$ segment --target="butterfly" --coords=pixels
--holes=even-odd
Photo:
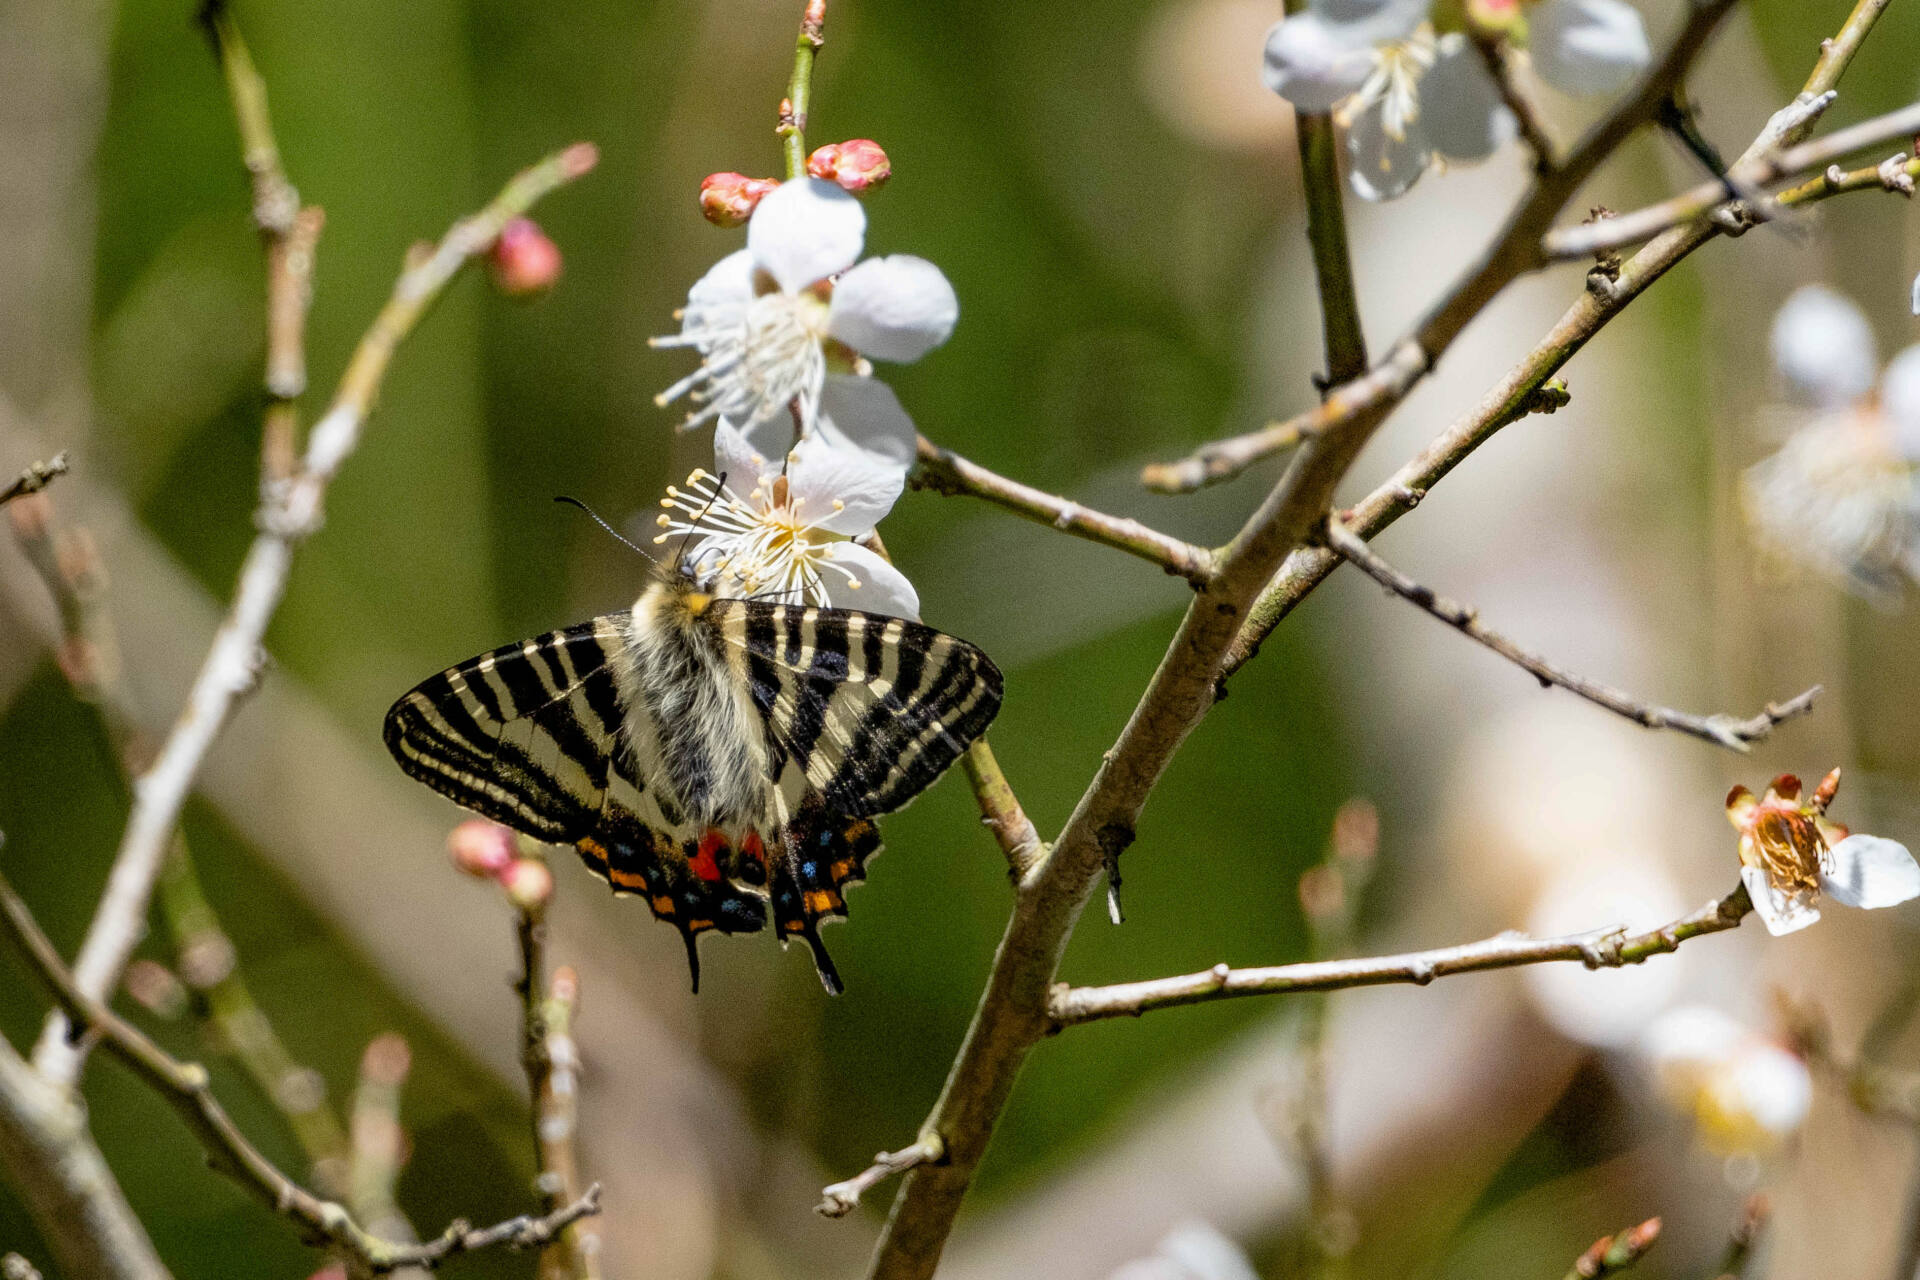
[[[935,781],[991,723],[1002,701],[1002,674],[978,647],[920,623],[858,611],[712,596],[685,569],[662,573],[631,608],[479,655],[421,683],[394,704],[385,720],[384,742],[405,772],[469,809],[544,842],[571,844],[616,893],[638,894],[684,937],[695,992],[699,985],[698,937],[705,932],[744,933],[764,929],[769,909],[779,938],[805,940],[827,992],[844,989],[818,933],[823,920],[846,915],[844,892],[882,845],[873,819],[901,808]]]

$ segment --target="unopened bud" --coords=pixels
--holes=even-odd
[[[709,175],[702,181],[699,198],[702,216],[715,225],[723,227],[736,227],[746,224],[760,200],[780,185],[777,180],[752,178],[736,172],[722,172]]]
[[[552,976],[550,984],[550,998],[570,1006],[578,1002],[580,993],[580,984],[577,972],[573,967],[564,965],[557,968]]]
[[[879,144],[869,139],[856,139],[817,148],[809,157],[808,169],[811,176],[835,182],[850,193],[859,194],[882,185],[891,175],[890,161]]]
[[[360,1071],[363,1079],[382,1085],[397,1087],[406,1079],[411,1067],[411,1051],[407,1042],[400,1034],[388,1032],[376,1037],[368,1045],[363,1054]]]
[[[1311,921],[1324,921],[1335,917],[1344,911],[1346,899],[1345,886],[1339,872],[1332,866],[1321,864],[1308,869],[1300,878],[1298,888],[1302,908]]]
[[[1514,37],[1525,30],[1525,19],[1519,0],[1466,0],[1467,19],[1474,29],[1486,35]]]
[[[541,910],[551,897],[554,885],[552,874],[544,862],[533,859],[521,859],[514,862],[500,878],[510,902],[519,910],[530,914]]]
[[[1332,850],[1336,857],[1354,860],[1366,860],[1374,857],[1378,849],[1380,827],[1378,813],[1371,801],[1360,796],[1346,801],[1335,814],[1331,838]]]
[[[1841,770],[1837,767],[1826,775],[1818,786],[1811,802],[1816,813],[1823,813],[1836,797],[1841,777]]]
[[[497,878],[513,865],[518,856],[512,831],[500,824],[482,819],[470,819],[459,824],[448,834],[447,846],[450,857],[456,868],[465,874],[481,879]]]
[[[530,297],[543,293],[553,287],[562,272],[562,256],[560,250],[535,222],[526,218],[515,218],[507,222],[496,239],[489,256],[489,264],[495,287],[509,297]]]

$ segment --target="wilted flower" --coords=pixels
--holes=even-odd
[[[845,142],[825,145],[815,150],[808,158],[808,171],[813,177],[832,181],[850,193],[857,194],[879,187],[891,176],[890,159],[878,143],[868,139],[856,139]]]
[[[497,289],[508,296],[527,297],[546,292],[559,280],[563,264],[561,251],[532,219],[521,217],[510,220],[503,226],[490,251],[488,263],[492,279]]]
[[[1346,131],[1350,185],[1365,199],[1384,200],[1403,194],[1436,159],[1482,160],[1517,133],[1517,127],[1481,57],[1462,32],[1437,33],[1429,19],[1433,0],[1311,0],[1307,8],[1271,28],[1265,45],[1263,75],[1267,86],[1305,112],[1331,112]],[[1623,0],[1543,0],[1527,9],[1525,20],[1533,66],[1551,85],[1574,94],[1610,93],[1624,86],[1651,58],[1640,15]],[[1521,24],[1517,18],[1502,23],[1517,35]]]
[[[1819,920],[1818,902],[1823,893],[1846,906],[1876,908],[1895,905],[1920,895],[1920,867],[1902,844],[1882,837],[1852,834],[1824,816],[1840,785],[1840,770],[1834,769],[1804,801],[1800,779],[1790,774],[1776,778],[1761,799],[1740,785],[1727,795],[1727,817],[1740,834],[1739,849],[1743,880],[1754,907],[1771,933],[1777,936],[1797,931]]]
[[[922,258],[900,255],[858,261],[864,243],[865,215],[859,202],[832,182],[808,178],[786,182],[760,200],[748,224],[747,248],[720,260],[690,291],[679,334],[653,339],[653,346],[696,348],[704,359],[699,369],[655,398],[662,405],[689,395],[697,406],[686,426],[721,418],[753,436],[763,426],[792,419],[784,443],[806,436],[815,426],[829,371],[855,372],[859,356],[898,362],[912,361],[946,340],[957,320],[958,303],[952,288],[938,268]]]
[[[1903,582],[1920,577],[1920,488],[1915,481],[1915,463],[1920,460],[1920,343],[1903,350],[1875,380],[1877,365],[1872,331],[1864,316],[1844,297],[1816,285],[1797,290],[1777,314],[1770,339],[1774,361],[1799,408],[1787,410],[1799,424],[1777,452],[1748,469],[1741,482],[1742,507],[1757,543],[1773,560],[1810,569],[1875,601],[1894,600]]]
[[[1792,1051],[1711,1007],[1690,1004],[1668,1011],[1649,1025],[1640,1043],[1662,1096],[1692,1118],[1705,1144],[1725,1156],[1761,1156],[1778,1149],[1798,1132],[1812,1106],[1812,1081],[1806,1061]]]
[[[702,216],[708,221],[720,227],[733,227],[745,225],[762,199],[781,184],[776,180],[751,178],[735,171],[710,174],[702,181],[699,200]]]
[[[731,423],[722,422],[715,435],[717,475],[695,470],[684,489],[669,486],[656,544],[678,537],[691,543],[682,559],[716,595],[841,608],[918,619],[918,598],[911,583],[883,557],[851,540],[869,534],[903,492],[906,468],[864,450],[834,445],[821,433],[801,441],[778,462],[769,461]]]

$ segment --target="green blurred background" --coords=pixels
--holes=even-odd
[[[326,208],[311,323],[312,417],[413,241],[434,236],[536,156],[581,138],[601,147],[600,168],[536,214],[567,258],[559,289],[527,305],[463,278],[402,351],[271,633],[272,682],[303,691],[375,769],[380,714],[407,686],[470,653],[629,603],[647,567],[552,497],[575,494],[619,522],[706,456],[650,398],[687,370],[683,353],[649,351],[691,281],[740,240],[697,217],[698,181],[711,170],[777,171],[771,123],[790,57],[798,2],[236,0],[234,12],[266,77],[286,166],[304,198]],[[1223,540],[1274,472],[1184,500],[1137,494],[1127,480],[1138,464],[1307,403],[1319,346],[1287,118],[1253,83],[1262,5],[1181,0],[933,6],[904,0],[833,0],[808,141],[878,138],[896,175],[870,202],[869,248],[931,257],[956,285],[963,312],[952,342],[917,365],[881,371],[927,434],[989,466],[1203,541]],[[1008,909],[1004,868],[957,774],[884,827],[890,851],[829,938],[850,994],[826,1001],[803,961],[758,938],[708,944],[703,995],[687,997],[674,941],[634,903],[614,904],[568,859],[558,888],[614,947],[558,948],[583,971],[589,1131],[610,1147],[651,1141],[637,1117],[692,1095],[678,1082],[648,1102],[596,1093],[597,1026],[656,1025],[745,1126],[702,1168],[703,1246],[665,1245],[657,1275],[831,1275],[857,1266],[887,1195],[849,1224],[808,1224],[799,1194],[911,1139],[956,1048]],[[224,601],[249,538],[257,462],[262,272],[225,91],[185,0],[133,0],[103,9],[7,0],[0,27],[50,80],[77,66],[93,114],[59,98],[77,153],[58,161],[83,214],[62,224],[86,270],[60,297],[86,317],[65,345],[83,384],[8,391],[75,459],[212,598]],[[1066,964],[1076,982],[1296,959],[1307,949],[1294,887],[1348,796],[1371,794],[1385,815],[1384,870],[1367,918],[1425,909],[1430,944],[1522,922],[1434,899],[1431,848],[1452,730],[1396,741],[1356,638],[1385,613],[1373,594],[1349,590],[1287,624],[1185,750],[1149,809],[1127,867],[1128,924],[1088,916]],[[416,1051],[402,1116],[414,1143],[400,1198],[419,1228],[519,1211],[533,1166],[511,1056],[509,919],[424,839],[391,842],[379,891],[427,922],[454,898],[497,928],[499,1023],[458,1027],[388,975],[354,929],[217,804],[195,804],[186,827],[252,987],[292,1048],[344,1098],[368,1038],[399,1029]],[[912,493],[884,527],[890,551],[919,585],[927,619],[982,644],[1008,672],[997,754],[1044,834],[1063,821],[1162,652],[1186,593],[1176,579],[961,500]],[[1371,1275],[1555,1274],[1594,1236],[1662,1210],[1618,1164],[1636,1124],[1602,1068],[1574,1063],[1422,1182],[1426,1199],[1362,1213]],[[1022,1079],[969,1211],[981,1223],[1059,1181],[1286,1011],[1244,1002],[1090,1027],[1041,1046]],[[0,744],[0,814],[12,874],[63,947],[78,942],[126,807],[103,740],[52,664],[19,645]],[[1633,529],[1651,492],[1681,547],[1714,542],[1727,408],[1722,386],[1752,351],[1709,338],[1713,278],[1690,265],[1634,308],[1632,341],[1661,375],[1637,419],[1582,419],[1580,393],[1551,429],[1607,432],[1658,480],[1619,497],[1618,528]],[[111,1063],[91,1070],[87,1095],[100,1141],[176,1275],[305,1275],[318,1264],[287,1229],[209,1173],[172,1117]],[[1732,23],[1732,53],[1695,78],[1709,132],[1735,150],[1756,104],[1784,100],[1843,7],[1768,0]],[[1909,98],[1920,11],[1895,8],[1848,80],[1847,119]],[[274,1109],[190,1025],[146,1020],[168,1045],[214,1062],[217,1091],[271,1155],[297,1168],[300,1154]],[[1881,261],[1836,250],[1826,262],[1896,336],[1891,249]],[[1651,139],[1629,150],[1609,200],[1648,198],[1691,175]],[[1833,605],[1863,664],[1903,662],[1910,627]],[[1832,245],[1892,245],[1902,209],[1880,202],[1819,225]],[[0,1023],[17,1045],[34,1035],[45,1002],[9,956]],[[260,797],[267,814],[320,846],[357,816]],[[1272,1274],[1287,1274],[1292,1225],[1231,1226]],[[0,1244],[47,1261],[18,1202],[0,1192]],[[1715,604],[1696,601],[1672,669],[1698,662]],[[1885,729],[1868,762],[1897,778],[1914,735]],[[448,826],[458,817],[391,773],[393,800]],[[460,1262],[462,1275],[526,1275],[528,1260],[501,1253]],[[1742,674],[1692,686],[1739,699],[1783,692]],[[130,671],[183,634],[124,636]],[[646,1006],[596,1004],[604,973],[618,973]],[[1695,1250],[1711,1248],[1726,1204],[1700,1200]],[[1786,241],[1711,250],[1723,272],[1738,254],[1804,252]],[[1483,384],[1522,348],[1516,339],[1464,374]],[[1429,178],[1399,212],[1445,200],[1451,178]],[[1549,315],[1579,287],[1571,274],[1543,293]],[[164,716],[179,690],[156,679],[145,692]],[[1438,280],[1466,250],[1431,244]],[[1413,624],[1443,661],[1468,656]],[[1391,1164],[1360,1176],[1364,1187],[1395,1185]],[[1427,408],[1416,442],[1459,402]],[[694,1148],[713,1130],[680,1116]],[[1244,48],[1206,34],[1251,29]]]

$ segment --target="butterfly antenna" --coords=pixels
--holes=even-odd
[[[553,499],[558,503],[568,504],[579,509],[585,513],[609,535],[638,554],[657,565],[659,560],[642,547],[630,541],[584,502],[571,496],[561,495]]]
[[[726,486],[727,473],[723,472],[718,475],[712,492],[703,506],[694,517],[675,554],[673,564],[676,569],[684,560],[686,550],[695,529],[717,501]]]

